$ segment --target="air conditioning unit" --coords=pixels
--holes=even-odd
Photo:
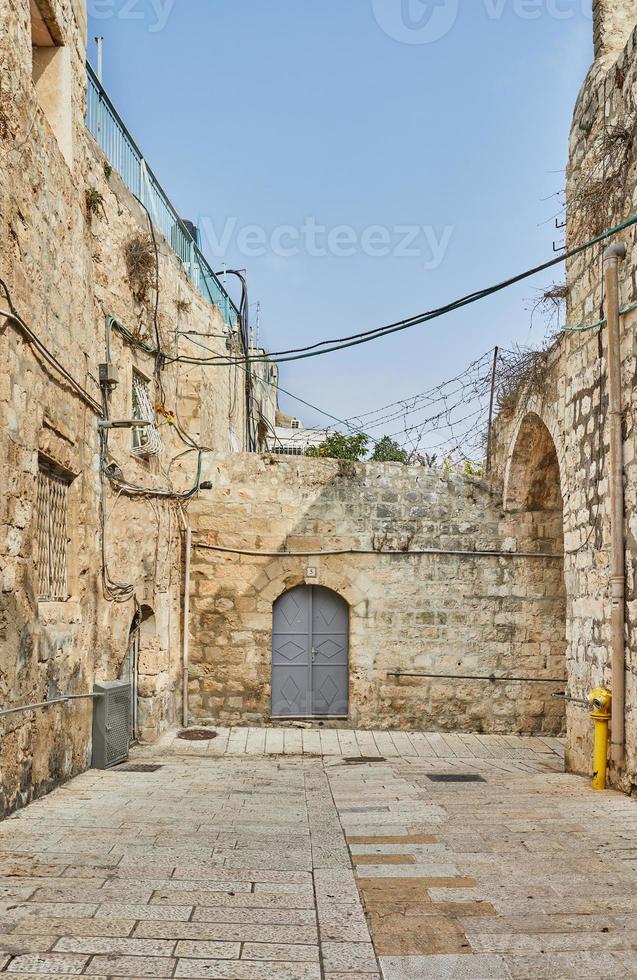
[[[93,691],[98,696],[94,699],[93,722],[92,767],[99,769],[107,769],[128,759],[130,736],[131,691],[130,683],[118,680],[108,682],[96,683]]]

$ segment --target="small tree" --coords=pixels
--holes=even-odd
[[[369,439],[365,434],[346,436],[341,433],[331,433],[320,446],[308,448],[306,455],[317,458],[328,458],[358,461],[366,454]]]
[[[408,462],[408,453],[394,440],[388,436],[384,436],[376,445],[373,453],[371,459],[377,462],[397,462],[405,464]]]

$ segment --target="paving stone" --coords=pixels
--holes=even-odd
[[[93,936],[94,937],[64,937],[58,940],[53,951],[68,953],[106,954],[129,955],[134,956],[167,957],[171,956],[175,943],[169,940],[133,938],[122,938]]]
[[[106,888],[74,888],[72,898],[80,902],[92,904],[100,904],[111,901],[126,901],[138,903],[147,903],[153,892],[153,888],[146,886],[134,886],[123,882]],[[31,902],[57,903],[61,902],[68,903],[71,896],[66,889],[41,888],[35,891],[31,898]]]
[[[413,845],[425,845],[438,843],[439,839],[438,836],[423,834],[403,835],[373,836],[347,836],[347,842],[349,846],[362,846],[369,845],[380,846],[384,845],[406,847]]]
[[[452,879],[458,870],[454,864],[446,863],[413,863],[407,865],[403,863],[399,866],[386,865],[376,862],[368,864],[363,863],[359,864],[357,860],[357,878],[393,878],[412,877],[420,879],[426,877],[431,878]]]
[[[266,883],[256,882],[252,890],[256,894],[263,892],[268,892],[272,894],[287,894],[309,898],[313,898],[314,890],[311,883],[307,884],[275,883]]]
[[[135,938],[155,938],[193,940],[199,939],[208,941],[229,942],[300,943],[315,944],[318,940],[316,926],[303,926],[271,925],[260,923],[249,923],[243,924],[210,922],[158,923],[143,921],[136,926],[134,934]]]
[[[391,865],[412,865],[416,863],[414,855],[404,854],[361,854],[357,853],[352,855],[352,860],[355,865],[380,865],[384,864]]]
[[[151,904],[147,905],[122,905],[114,903],[106,903],[96,908],[96,918],[132,918],[141,920],[146,919],[157,919],[165,921],[188,921],[193,911],[191,906]]]
[[[411,956],[441,954],[471,954],[472,948],[462,927],[455,919],[442,915],[416,915],[416,907],[412,907],[409,914],[381,909],[370,913],[369,922],[377,956]]]
[[[43,954],[32,954],[14,957],[6,968],[8,973],[17,973],[59,975],[80,975],[89,960],[89,956],[67,956],[62,954],[47,953]]]
[[[347,906],[337,905],[319,909],[320,932],[322,940],[354,942],[370,942],[369,932],[364,913],[359,904]]]
[[[241,942],[224,942],[192,940],[182,940],[177,943],[175,951],[175,955],[179,957],[190,958],[223,959],[238,959],[241,951]]]
[[[150,977],[165,978],[172,977],[175,969],[176,960],[164,957],[122,956],[111,954],[92,957],[89,965],[85,971],[85,975],[100,974],[105,974],[109,976],[134,977]]]
[[[242,909],[266,908],[293,909],[302,908],[313,909],[315,904],[313,899],[295,895],[284,894],[280,895],[268,892],[261,892],[245,895],[241,894],[233,896],[226,894],[216,893],[214,904],[211,900],[206,906],[197,906],[193,914],[193,920],[207,921],[207,905],[213,908],[224,907]],[[152,905],[148,908],[162,908],[158,905]]]
[[[319,945],[270,944],[266,943],[245,942],[241,950],[241,958],[249,960],[275,960],[287,962],[297,961],[302,962],[319,962]]]
[[[205,923],[223,923],[269,925],[294,926],[316,926],[316,914],[313,908],[294,909],[250,908],[238,908],[231,906],[216,906],[215,908],[205,907]],[[198,918],[197,922],[203,927],[204,920]],[[160,928],[164,924],[157,922],[153,926]],[[140,923],[139,928],[145,927],[146,923]],[[147,927],[151,928],[153,924],[149,922]],[[132,921],[131,928],[136,924]]]
[[[350,972],[344,973],[334,973],[330,972],[325,974],[324,980],[380,980],[380,973],[354,973]]]
[[[325,972],[377,972],[378,966],[373,946],[364,943],[330,942],[321,942],[321,948]]]
[[[80,918],[93,916],[98,908],[97,904],[65,903],[31,903],[27,904],[9,903],[0,903],[0,916],[19,921],[29,917],[59,917],[63,918],[70,917]]]
[[[583,932],[528,934],[523,933],[485,934],[470,932],[468,938],[475,952],[494,952],[516,954],[542,954],[552,952],[561,952],[594,950],[605,951],[628,949],[635,949],[636,945],[635,935],[631,936],[625,932],[604,933],[596,932]]]
[[[21,920],[18,924],[14,924],[11,930],[11,935],[41,934],[52,935],[57,937],[66,936],[95,936],[93,935],[124,937],[129,936],[136,924],[136,919],[122,919],[66,918],[62,917],[56,918],[33,917]]]
[[[618,954],[587,952],[580,953],[553,953],[548,955],[522,956],[508,956],[504,958],[512,976],[519,980],[579,980],[592,976],[608,978],[635,976],[634,954],[625,966]]]
[[[180,978],[212,978],[212,980],[320,980],[321,972],[318,964],[293,962],[288,963],[278,962],[230,961],[195,959],[182,959],[178,961],[174,976]]]
[[[4,934],[0,935],[0,960],[4,954],[10,954],[15,956],[32,953],[47,952],[51,950],[57,940],[57,936],[53,935],[44,935],[40,932],[36,934]]]
[[[519,980],[521,975],[510,973],[504,960],[496,956],[478,956],[432,955],[433,956],[399,957],[380,957],[380,964],[384,980],[438,980],[506,980],[514,976]]]
[[[85,972],[92,977],[143,977],[169,962],[179,975],[254,980],[317,977],[316,962],[242,959],[226,960],[221,951],[236,953],[240,946],[304,947],[317,949],[317,912],[328,980],[370,980],[380,974],[375,957],[360,965],[335,958],[371,950],[361,897],[365,900],[379,953],[398,977],[463,977],[467,959],[478,976],[574,976],[624,976],[635,972],[632,957],[637,921],[637,809],[619,794],[592,795],[587,781],[545,769],[554,756],[518,739],[433,740],[442,755],[427,754],[422,742],[409,734],[410,755],[403,738],[394,743],[393,757],[381,766],[344,767],[336,756],[324,764],[311,758],[242,756],[179,756],[166,765],[143,796],[134,788],[134,779],[92,772],[89,783],[80,778],[0,827],[18,854],[5,853],[0,872],[0,940],[29,942],[30,956],[50,937],[54,948],[41,956],[91,958]],[[431,784],[428,772],[467,770],[468,760],[489,782],[470,787]],[[337,813],[340,806],[354,858],[372,858],[357,865],[357,883]],[[451,866],[454,874],[423,874],[423,867]],[[394,866],[386,858],[405,855],[416,863]],[[36,974],[17,965],[7,971],[16,977]],[[591,876],[602,885],[600,895],[589,894]],[[396,955],[415,948],[431,955]],[[475,953],[463,948],[463,936],[475,945]],[[149,762],[159,750],[143,748]],[[421,971],[405,975],[405,964]],[[49,966],[50,976],[66,974]]]
[[[183,878],[194,881],[200,877],[208,881],[243,881],[247,882],[290,883],[304,884],[311,880],[311,871],[279,871],[263,868],[211,868],[198,866],[191,868],[176,867],[173,878]]]

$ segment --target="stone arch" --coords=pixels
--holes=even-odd
[[[507,456],[504,477],[503,507],[505,511],[544,510],[563,508],[566,495],[564,481],[565,468],[560,436],[555,426],[539,412],[539,407],[530,404],[520,416],[514,428]],[[553,494],[553,506],[549,506],[552,500],[543,493],[543,488]]]
[[[554,555],[557,559],[545,562],[532,559],[524,571],[521,593],[536,601],[533,622],[526,623],[522,614],[516,623],[522,663],[528,676],[567,677],[566,655],[567,647],[566,633],[567,607],[565,579],[563,467],[554,436],[539,413],[531,411],[523,415],[516,426],[507,462],[503,504],[514,530],[518,550]],[[565,704],[551,700],[547,687],[544,697],[544,719],[550,719],[554,731],[556,723],[564,730],[566,719]]]
[[[316,577],[308,577],[305,565],[298,569],[282,568],[268,569],[268,582],[258,592],[259,599],[263,602],[271,605],[285,592],[298,585],[321,585],[339,595],[349,604],[351,616],[364,616],[371,583],[360,569],[352,567],[351,574],[345,562],[340,558],[338,571],[331,569],[324,558],[316,571]]]

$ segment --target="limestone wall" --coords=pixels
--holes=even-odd
[[[85,128],[85,8],[82,0],[54,0],[41,6],[59,49],[44,50],[46,64],[58,64],[60,75],[48,75],[46,92],[33,73],[29,0],[0,0],[0,277],[6,281],[16,311],[87,394],[89,403],[36,351],[12,321],[0,313],[0,699],[3,708],[37,702],[62,694],[91,692],[95,679],[113,679],[125,671],[131,626],[144,615],[139,658],[139,729],[149,739],[178,719],[181,694],[181,523],[175,502],[132,498],[106,484],[104,504],[105,534],[101,533],[98,422],[101,393],[97,378],[109,346],[120,380],[109,401],[111,418],[130,418],[133,368],[148,378],[152,397],[176,415],[185,434],[209,449],[227,452],[234,432],[239,450],[245,447],[245,389],[243,372],[166,364],[157,381],[154,358],[137,343],[155,346],[155,291],[152,285],[144,292],[131,274],[125,254],[130,240],[148,238],[148,217],[122,184]],[[10,716],[0,722],[0,814],[24,803],[87,765],[90,755],[91,702],[78,702]],[[64,602],[37,601],[37,478],[39,457],[51,461],[69,477],[69,598]],[[191,330],[218,336],[204,340],[214,351],[227,354],[222,316],[193,287],[167,242],[159,236],[159,278],[158,327],[162,349],[169,355],[198,352],[180,331]],[[164,450],[148,462],[132,456],[130,431],[111,434],[108,448],[128,481],[142,486],[188,488],[195,482],[196,455],[167,423],[160,427]],[[103,540],[109,576],[134,588],[135,601],[114,603],[103,594],[101,549]],[[134,337],[132,344],[120,331],[104,329],[110,315]],[[9,312],[9,301],[0,289],[0,311]],[[89,210],[87,194],[96,206]]]
[[[553,553],[557,542],[541,536],[546,530],[529,515],[503,515],[499,502],[478,479],[392,464],[357,464],[274,456],[252,457],[238,455],[230,459],[206,459],[206,476],[214,482],[214,490],[190,508],[195,541],[192,562],[190,711],[194,721],[261,724],[270,720],[272,603],[285,591],[301,583],[324,585],[342,595],[350,605],[350,725],[490,732],[561,732],[564,705],[549,696],[561,685],[444,681],[390,677],[393,672],[545,677],[563,678],[565,618],[561,559],[460,556],[453,551],[516,550],[523,539],[526,548]],[[281,551],[323,552],[366,548],[373,553],[298,557],[262,557],[257,553]],[[424,556],[413,553],[431,547],[442,553]],[[214,548],[236,549],[257,555],[223,552]]]
[[[557,453],[564,510],[565,571],[567,615],[569,694],[581,700],[599,683],[610,684],[610,614],[609,549],[610,545],[607,332],[602,328],[562,333],[545,359],[543,384],[521,384],[516,403],[507,407],[498,418],[496,475],[508,486],[513,472],[518,485],[527,484],[545,456],[544,450],[531,455],[526,467],[511,462],[519,455],[519,437],[530,415],[539,416],[546,425]],[[637,9],[634,3],[599,2],[598,15],[603,15],[606,41],[584,84],[575,110],[570,139],[567,193],[568,216],[567,239],[570,246],[586,241],[637,213],[637,158],[635,153],[637,73],[636,34]],[[637,782],[637,664],[635,571],[637,567],[635,511],[637,503],[637,475],[635,411],[637,352],[635,337],[636,313],[632,312],[622,316],[622,352],[625,482],[626,487],[627,659],[627,765],[624,773],[612,772],[613,783],[629,791]],[[603,293],[603,243],[569,261],[567,269],[568,298],[567,325],[592,327],[605,316]],[[568,764],[576,771],[589,773],[592,766],[592,723],[585,708],[573,701],[568,707]],[[620,301],[624,310],[637,300],[636,284],[637,246],[634,226],[613,238],[627,245],[627,259],[620,264]]]

